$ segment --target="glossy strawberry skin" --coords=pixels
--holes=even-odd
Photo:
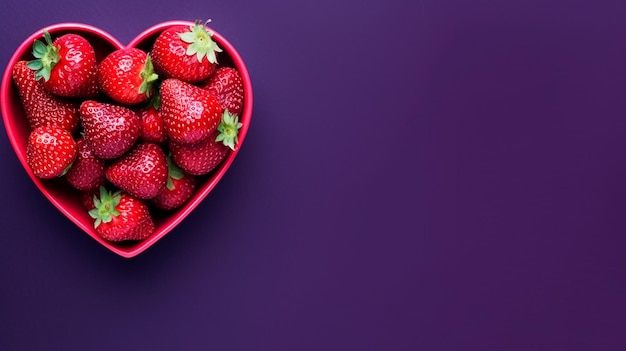
[[[80,114],[85,137],[97,157],[105,159],[111,159],[119,157],[132,148],[139,136],[141,131],[141,122],[139,117],[135,112],[128,108],[121,106],[89,100],[85,100],[80,106]]]
[[[147,56],[146,52],[137,48],[125,48],[114,51],[104,58],[98,67],[98,80],[101,91],[116,102],[126,105],[135,105],[146,101],[152,92],[152,88],[150,84],[146,91],[141,92],[142,84],[144,81],[142,74],[146,66]]]
[[[149,106],[141,109],[137,112],[141,120],[141,133],[139,139],[144,142],[151,142],[159,144],[165,143],[167,137],[166,136],[163,118],[158,110],[153,106]]]
[[[65,177],[72,187],[79,190],[87,192],[96,190],[100,186],[104,184],[105,178],[104,174],[105,168],[105,164],[104,160],[97,157],[87,142],[82,136],[76,140],[77,152],[77,156],[71,167],[66,174]]]
[[[222,108],[227,110],[232,114],[241,115],[243,107],[243,101],[244,89],[242,77],[238,71],[231,67],[220,67],[212,74],[208,81],[204,83],[203,87],[216,96],[222,107]]]
[[[161,190],[165,187],[168,175],[167,163],[165,154],[159,145],[151,143],[140,143],[127,154],[116,160],[106,169],[105,173],[106,177],[112,184],[125,191],[131,195],[141,199],[149,199],[158,195]]]
[[[216,135],[214,135],[201,142],[194,144],[182,144],[170,141],[169,146],[172,159],[176,165],[186,172],[192,175],[203,175],[208,173],[215,169],[226,157],[229,153],[230,149],[222,143],[215,141]]]
[[[94,199],[94,197],[99,198],[99,190],[95,190],[87,191],[83,191],[79,192],[79,199],[82,206],[88,211],[89,211],[95,208]]]
[[[27,163],[35,176],[44,179],[49,179],[61,176],[74,160],[77,152],[76,143],[69,131],[61,128],[46,126],[42,126],[33,130],[29,135],[26,151],[27,155]]]
[[[83,97],[88,98],[93,97],[98,94],[97,75],[97,67],[95,51],[87,39],[77,34],[66,34],[55,39],[53,43],[58,49],[60,61],[56,63],[52,69],[49,80],[43,83],[49,91],[58,96],[69,97]]]
[[[42,80],[36,80],[34,71],[27,67],[27,61],[19,61],[14,66],[12,70],[12,77],[17,88],[27,120],[32,130],[41,126],[53,126],[65,129],[72,133],[76,132],[80,124],[79,113],[79,105],[75,102],[52,95],[44,86]]]
[[[187,82],[194,83],[202,81],[208,78],[213,72],[218,64],[211,63],[207,60],[198,61],[197,57],[192,55],[187,55],[187,51],[189,44],[183,41],[178,35],[189,31],[191,27],[183,25],[177,25],[164,30],[157,38],[150,53],[152,58],[155,69],[159,74],[167,78],[177,78]]]
[[[155,197],[150,202],[156,207],[165,210],[173,210],[178,208],[184,204],[194,193],[196,185],[196,177],[185,173],[181,179],[171,179],[172,183],[171,189],[167,187],[163,188],[161,192]]]
[[[177,79],[168,79],[162,82],[160,89],[161,102],[160,107],[161,114],[163,118],[166,133],[169,139],[179,143],[194,144],[207,138],[216,131],[222,117],[222,109],[216,97],[206,90]]]
[[[148,209],[147,205],[142,201],[123,192],[118,196],[120,196],[119,204],[115,208],[119,212],[119,216],[114,216],[110,222],[102,222],[95,228],[97,233],[106,240],[116,242],[134,240],[132,241],[146,239],[154,230],[154,223]]]

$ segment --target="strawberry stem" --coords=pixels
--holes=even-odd
[[[190,26],[190,30],[179,34],[180,39],[184,42],[190,44],[187,49],[186,54],[190,56],[196,55],[199,63],[206,57],[209,63],[217,63],[217,59],[216,54],[223,51],[212,38],[213,32],[207,29],[206,24],[199,23],[201,21],[196,21],[194,25]],[[210,23],[209,19],[206,23]]]
[[[224,111],[222,119],[217,129],[219,133],[215,140],[215,141],[220,142],[220,141],[234,151],[235,150],[235,146],[238,142],[238,132],[242,125],[239,121],[237,115],[231,113],[226,109]]]
[[[174,184],[172,179],[179,180],[183,178],[184,174],[182,170],[174,163],[171,157],[171,155],[167,155],[166,160],[167,158],[168,170],[168,177],[166,185],[167,189],[172,190],[174,190]]]
[[[88,212],[91,217],[95,220],[94,224],[94,228],[96,228],[102,223],[106,223],[111,222],[113,218],[119,216],[119,212],[117,208],[121,198],[121,192],[117,191],[114,193],[109,192],[104,186],[100,186],[100,199],[95,194],[93,200],[95,208]]]
[[[50,75],[53,68],[60,60],[60,57],[58,53],[58,48],[54,46],[50,35],[48,31],[44,30],[44,36],[45,44],[39,40],[35,40],[33,44],[33,50],[32,52],[35,59],[28,62],[27,66],[36,72],[35,78],[38,80],[42,78],[46,81],[50,80]]]
[[[154,72],[154,68],[151,59],[150,55],[147,56],[144,68],[140,74],[140,75],[143,80],[139,88],[139,93],[141,94],[145,93],[147,97],[150,97],[152,84],[157,80],[159,76]]]

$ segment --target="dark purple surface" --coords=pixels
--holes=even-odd
[[[126,42],[148,26],[164,20],[213,18],[212,26],[237,46],[253,78],[255,104],[251,128],[238,158],[212,194],[175,230],[143,254],[130,260],[115,256],[78,229],[39,194],[18,163],[5,134],[0,140],[4,200],[0,205],[0,350],[82,349],[195,350],[626,350],[626,5],[617,1],[457,1],[447,0],[212,2],[190,0],[151,8],[144,1],[73,2],[61,0],[52,8],[49,2],[12,0],[3,2],[2,70],[16,46],[29,34],[47,24],[74,20],[98,26]]]

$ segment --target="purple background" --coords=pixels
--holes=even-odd
[[[3,200],[0,205],[0,350],[115,350],[625,350],[626,338],[626,4],[622,1],[383,0],[379,1],[182,1],[167,3],[119,0],[93,2],[8,0],[2,3],[2,70],[23,38],[45,25],[71,20],[98,26],[126,42],[151,25],[164,20],[213,18],[212,26],[235,45],[246,62],[253,80],[255,101],[251,128],[239,155],[221,183],[180,226],[140,256],[128,261],[106,250],[59,213],[35,188],[18,162],[4,133],[0,138]]]

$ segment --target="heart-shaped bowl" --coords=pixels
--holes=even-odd
[[[151,236],[141,241],[125,242],[112,242],[104,239],[94,230],[94,221],[83,206],[78,191],[73,189],[63,178],[48,180],[40,179],[34,175],[27,163],[26,150],[27,141],[30,130],[17,90],[13,82],[11,72],[13,66],[20,60],[33,60],[32,47],[34,40],[42,38],[45,29],[53,38],[69,33],[79,34],[87,39],[94,48],[98,62],[114,50],[126,47],[136,47],[148,52],[159,34],[167,28],[177,25],[191,25],[195,22],[177,20],[159,23],[141,33],[126,45],[119,42],[115,37],[101,29],[83,23],[61,23],[47,26],[35,32],[23,41],[12,56],[3,75],[0,90],[0,104],[5,130],[12,146],[20,162],[30,178],[46,198],[62,213],[86,233],[109,250],[123,257],[130,258],[143,252],[172,230],[199,205],[215,187],[224,175],[237,155],[245,139],[251,120],[253,99],[251,79],[243,60],[233,45],[217,32],[211,28],[214,40],[223,50],[218,57],[219,66],[228,66],[237,69],[241,75],[244,85],[244,104],[240,119],[242,125],[238,136],[239,142],[236,150],[230,152],[225,160],[212,172],[200,178],[194,195],[181,207],[171,212],[157,211],[153,214],[155,229]]]

